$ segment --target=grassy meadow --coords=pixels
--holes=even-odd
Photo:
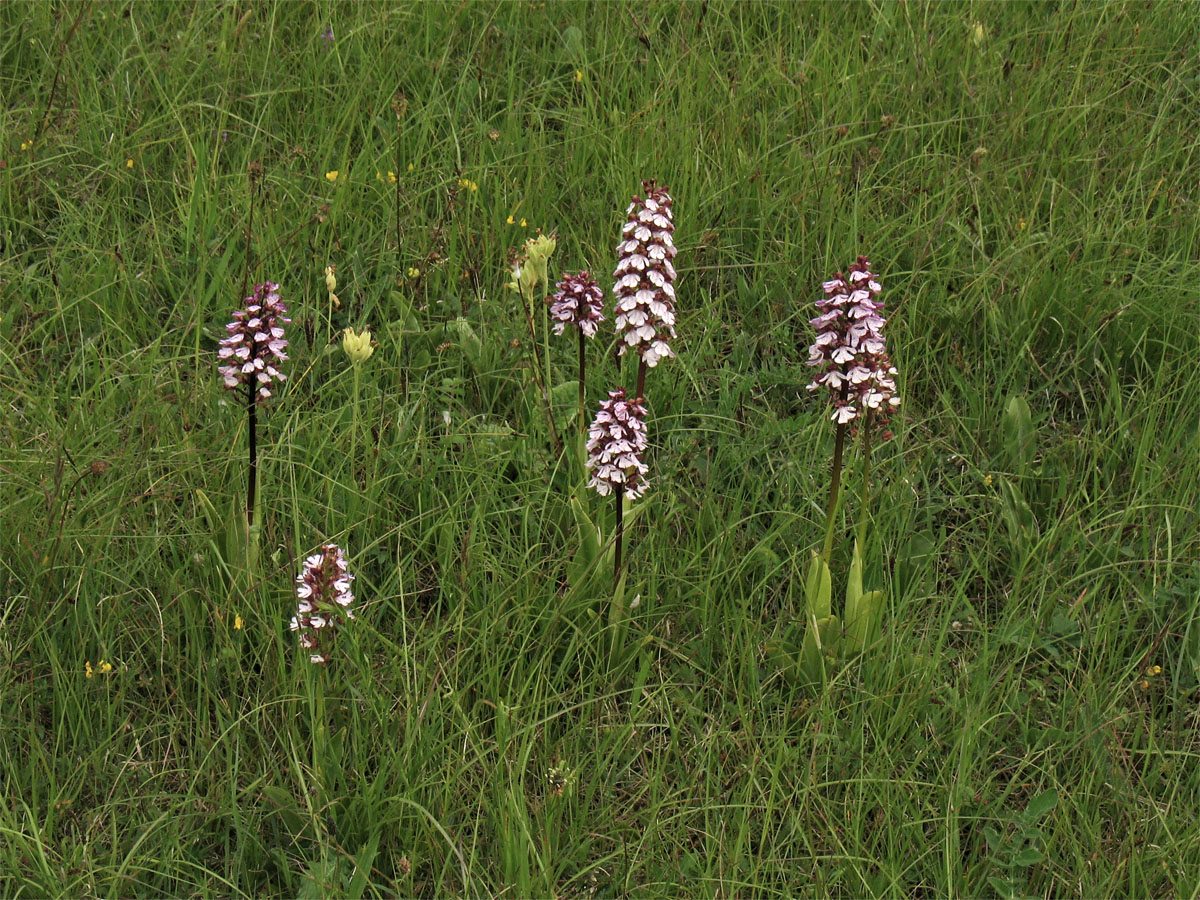
[[[1200,897],[1200,338],[1200,6],[1169,3],[577,3],[5,2],[0,16],[0,897]],[[627,620],[612,621],[605,578],[570,586],[580,538],[572,497],[610,534],[612,508],[587,488],[577,460],[553,452],[521,303],[506,287],[510,252],[539,230],[558,234],[550,277],[587,267],[608,291],[626,206],[645,178],[670,186],[676,227],[677,352],[648,375],[649,490],[626,518]],[[881,640],[818,689],[779,665],[766,648],[803,631],[805,569],[822,536],[834,430],[806,363],[821,282],[862,253],[880,276],[903,406],[874,455],[868,581],[888,591]],[[248,285],[276,281],[289,308],[287,381],[258,412],[259,560],[231,566],[228,535],[246,498],[245,408],[217,375],[217,343]],[[327,666],[312,666],[289,629],[300,563],[326,540],[346,548],[359,603]],[[544,335],[553,410],[568,444],[577,433],[573,338]],[[589,352],[588,407],[636,377],[636,360],[614,361],[611,310]],[[355,369],[339,345],[345,327],[371,326],[376,353]],[[834,596],[840,596],[857,498],[848,497],[835,549]],[[336,266],[338,305],[327,297],[325,267]]]

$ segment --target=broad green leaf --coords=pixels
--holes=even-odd
[[[792,684],[796,683],[801,673],[800,662],[795,648],[785,640],[778,639],[769,641],[764,645],[767,656],[778,669],[785,680]]]
[[[995,876],[988,876],[987,880],[997,895],[1005,900],[1013,900],[1018,895],[1015,887],[1011,882],[1006,879]]]
[[[1056,807],[1059,799],[1058,791],[1052,788],[1042,792],[1031,799],[1023,815],[1024,819],[1028,822],[1035,822]]]
[[[346,895],[351,898],[361,898],[370,882],[370,875],[374,859],[377,853],[380,836],[379,832],[375,832],[355,855],[355,865],[353,875],[350,879],[346,889]]]
[[[856,604],[863,591],[862,584],[862,561],[859,541],[855,539],[852,558],[848,576],[846,597],[848,604],[852,599]]]
[[[863,619],[863,615],[860,602],[862,595],[862,565],[860,544],[856,538],[854,545],[852,559],[848,574],[844,610],[844,619],[847,629],[847,634],[850,639],[850,652],[857,652],[862,649],[863,643],[858,631]]]
[[[814,551],[806,584],[806,630],[802,650],[803,667],[811,680],[820,685],[825,683],[825,667],[823,651],[823,643],[820,633],[820,622],[829,618],[831,610],[831,577],[829,569],[823,558]]]
[[[1001,489],[1002,515],[1010,534],[1015,549],[1021,550],[1028,549],[1028,545],[1036,541],[1039,535],[1038,525],[1030,507],[1026,502],[1019,488],[1011,479],[1002,478],[997,481]]]
[[[1019,396],[1013,396],[1008,399],[1002,420],[1006,450],[1014,473],[1019,477],[1024,477],[1032,465],[1036,451],[1036,434],[1032,424],[1030,407],[1024,398]]]
[[[806,610],[809,616],[819,619],[828,617],[831,613],[831,576],[829,568],[822,557],[814,550],[806,583]]]
[[[885,596],[883,590],[874,590],[861,594],[856,609],[856,618],[851,619],[849,608],[846,614],[846,632],[851,652],[857,652],[870,646],[877,639],[880,629],[882,610]]]
[[[447,330],[456,335],[460,347],[469,362],[476,371],[480,371],[483,352],[483,345],[468,320],[463,317],[459,317],[447,325]]]
[[[1026,867],[1038,864],[1044,860],[1044,853],[1032,848],[1026,848],[1018,853],[1011,861],[1011,865],[1017,867]]]
[[[261,796],[266,803],[268,809],[277,814],[286,831],[294,840],[298,840],[304,831],[308,828],[309,822],[307,815],[301,811],[296,799],[288,790],[276,785],[267,785],[261,789]]]

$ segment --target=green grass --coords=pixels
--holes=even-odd
[[[1200,691],[1200,450],[1196,398],[1200,393],[1196,7],[1173,4],[199,4],[0,4],[0,684],[0,892],[3,896],[994,896],[1002,890],[1043,897],[1194,896],[1200,891],[1196,712]],[[602,507],[550,453],[504,256],[538,227],[559,232],[552,273],[587,267],[607,277],[627,199],[651,176],[672,188],[679,250],[679,353],[649,377],[651,490],[629,535],[630,595],[640,594],[623,653],[610,654],[604,597],[563,590],[576,538],[569,497]],[[882,276],[904,403],[895,439],[875,455],[877,502],[867,580],[890,588],[882,645],[820,692],[788,684],[763,653],[766,642],[799,629],[807,552],[819,542],[833,433],[803,365],[820,281],[863,252]],[[239,588],[222,572],[197,490],[225,510],[241,502],[245,475],[245,418],[216,375],[215,346],[246,278],[279,281],[293,314],[288,383],[260,417],[261,579]],[[362,616],[325,672],[308,665],[287,628],[300,559],[325,539],[349,548]],[[352,407],[353,375],[336,343],[341,328],[366,323],[380,342]],[[1037,439],[1033,458],[1014,458],[1002,423],[1009,397],[1028,401]],[[602,343],[591,347],[590,402],[621,382]],[[553,341],[556,381],[570,378],[575,343]],[[329,309],[322,271],[336,263],[342,309]],[[250,163],[265,170],[249,241]],[[1013,489],[1036,527],[1012,528]],[[1050,790],[1059,802],[1039,817],[1029,803]],[[572,393],[557,408],[569,434]]]

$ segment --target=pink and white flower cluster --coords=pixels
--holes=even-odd
[[[645,199],[635,196],[627,211],[627,218],[617,250],[620,259],[614,272],[615,315],[615,325],[619,340],[619,354],[623,355],[627,348],[636,348],[645,364],[653,368],[661,358],[675,356],[667,342],[675,337],[674,283],[676,272],[672,262],[677,252],[673,242],[672,201],[667,189],[650,180],[642,183]]]
[[[555,335],[561,335],[567,326],[578,328],[584,336],[591,338],[595,336],[599,322],[603,321],[604,294],[602,289],[586,270],[574,275],[567,275],[556,284],[557,292],[552,296],[550,313],[555,322],[553,327]]]
[[[290,630],[299,632],[300,647],[310,651],[310,663],[325,663],[329,659],[328,650],[321,650],[320,641],[323,633],[330,637],[341,624],[343,619],[352,620],[356,617],[351,607],[355,599],[350,589],[354,576],[348,573],[344,552],[337,545],[329,543],[322,546],[321,552],[307,557],[296,580],[296,592],[298,600],[297,615],[291,619]]]
[[[245,308],[233,311],[233,320],[225,327],[229,335],[220,341],[218,357],[226,363],[218,368],[227,388],[235,389],[252,381],[257,385],[257,400],[272,396],[269,387],[272,381],[284,381],[286,376],[276,368],[276,364],[289,358],[284,353],[287,343],[283,326],[291,321],[286,315],[287,309],[280,297],[279,285],[269,282],[255,287],[254,293],[245,299]]]
[[[641,457],[647,446],[647,434],[645,422],[646,410],[640,399],[627,400],[624,388],[609,392],[609,399],[603,402],[589,430],[587,467],[593,472],[588,484],[602,496],[607,496],[614,490],[623,490],[625,499],[637,499],[644,493],[646,485],[644,477],[648,469]]]
[[[822,314],[810,320],[817,333],[816,341],[810,347],[809,366],[820,367],[820,372],[807,387],[811,391],[825,386],[831,391],[835,408],[831,418],[840,425],[865,417],[873,424],[883,424],[899,404],[894,377],[897,373],[888,356],[883,331],[886,319],[882,314],[884,303],[876,298],[882,289],[866,257],[860,256],[844,278],[840,272],[822,285],[826,298],[815,303]]]

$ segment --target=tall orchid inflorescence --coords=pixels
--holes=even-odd
[[[818,335],[810,348],[808,364],[820,369],[807,389],[829,388],[833,399],[836,430],[826,510],[824,540],[819,554],[814,550],[805,589],[805,632],[800,657],[800,668],[813,682],[824,684],[831,664],[869,648],[877,637],[886,600],[881,590],[864,590],[864,557],[869,551],[872,440],[877,429],[883,426],[882,438],[891,437],[885,426],[890,415],[900,404],[895,381],[897,370],[889,359],[883,334],[883,303],[877,299],[881,289],[866,257],[860,255],[845,277],[840,273],[822,284],[824,299],[816,301],[821,314],[810,320]],[[840,617],[833,613],[831,563],[836,529],[840,521],[839,500],[846,436],[854,428],[860,440],[861,489],[854,545],[846,581],[846,594]]]
[[[891,411],[900,404],[894,379],[897,371],[888,357],[883,331],[886,320],[882,314],[884,303],[876,299],[882,289],[866,257],[860,256],[844,278],[840,272],[821,285],[826,298],[815,303],[822,314],[809,321],[817,332],[817,338],[810,348],[808,365],[822,368],[807,387],[811,391],[826,387],[832,393],[834,408],[831,418],[840,425],[865,418],[873,425],[885,426]]]
[[[644,476],[648,470],[642,459],[647,443],[644,406],[638,399],[628,400],[623,387],[609,393],[609,400],[603,401],[589,431],[587,467],[592,471],[589,485],[604,497],[616,490],[619,496],[632,500],[641,497],[645,490]]]
[[[253,294],[245,299],[245,306],[233,312],[233,320],[226,326],[227,336],[221,340],[217,356],[225,363],[218,368],[227,388],[232,389],[251,383],[255,385],[258,400],[271,396],[270,386],[273,381],[284,382],[285,376],[277,367],[278,363],[288,358],[284,352],[287,346],[283,325],[291,321],[286,315],[287,309],[280,297],[278,284],[268,282],[255,287]]]
[[[310,662],[319,664],[329,661],[329,649],[321,645],[322,635],[330,639],[344,619],[353,620],[355,616],[351,607],[355,599],[350,586],[355,576],[349,574],[344,552],[335,544],[329,543],[322,546],[321,552],[307,557],[296,580],[297,614],[291,619],[290,630],[299,632],[299,645],[310,652]]]
[[[556,285],[556,292],[550,299],[550,315],[554,321],[553,330],[556,335],[562,335],[568,326],[576,328],[586,337],[591,338],[597,333],[598,323],[604,320],[603,311],[604,293],[593,277],[585,270],[577,274],[564,276]]]
[[[654,367],[661,358],[675,356],[668,343],[675,335],[674,284],[676,272],[672,261],[677,253],[673,240],[672,199],[667,190],[651,180],[641,184],[646,197],[634,197],[627,210],[627,220],[622,230],[622,239],[617,248],[619,260],[614,272],[615,326],[620,342],[618,353],[623,355],[627,349],[636,349],[644,367]]]

